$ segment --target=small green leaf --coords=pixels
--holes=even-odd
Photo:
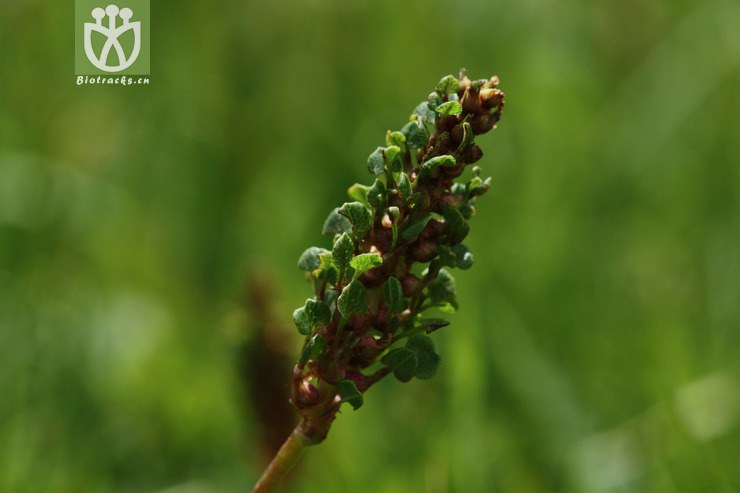
[[[469,225],[458,209],[450,206],[445,206],[443,209],[443,215],[445,219],[445,233],[452,244],[456,244],[462,241],[467,235],[469,231]]]
[[[383,293],[385,304],[389,312],[394,313],[399,313],[405,310],[409,306],[403,295],[403,290],[400,282],[396,277],[390,276],[383,286]]]
[[[439,252],[438,256],[441,266],[449,267],[453,268],[457,266],[457,258],[455,254],[451,248],[445,245],[439,245]]]
[[[308,271],[312,271],[318,268],[320,265],[319,255],[323,253],[328,253],[327,249],[316,247],[310,247],[303,252],[300,257],[298,261],[298,266],[301,270]]]
[[[354,278],[357,279],[366,271],[379,266],[383,263],[382,257],[377,253],[364,253],[353,257],[348,264],[355,270]]]
[[[320,263],[319,270],[327,270],[332,268],[336,268],[333,260],[333,256],[332,252],[326,251],[319,254],[319,259]]]
[[[341,380],[336,383],[337,392],[341,399],[338,404],[346,402],[350,404],[353,408],[355,410],[359,409],[364,403],[364,398],[361,392],[357,388],[354,382],[347,380]]]
[[[329,283],[331,284],[327,286],[327,289],[324,298],[325,303],[331,307],[334,306],[337,295],[336,291],[333,289],[332,284],[334,283]],[[336,281],[337,280],[332,281],[335,283]]]
[[[294,310],[293,315],[293,320],[300,334],[304,335],[308,335],[312,332],[311,322],[304,306]]]
[[[413,238],[422,232],[426,226],[432,215],[428,213],[421,218],[409,226],[402,232],[402,236],[405,240],[409,240]]]
[[[412,114],[418,118],[424,121],[425,120],[431,123],[435,122],[434,121],[434,112],[431,110],[427,101],[423,101],[417,105]]]
[[[356,183],[348,189],[348,194],[350,198],[354,200],[362,203],[367,206],[369,206],[368,199],[368,193],[371,187]]]
[[[424,197],[420,192],[417,192],[412,194],[411,199],[409,206],[412,209],[419,205],[423,201]]]
[[[385,149],[384,153],[385,159],[388,164],[389,169],[393,172],[397,172],[401,171],[402,167],[402,163],[400,157],[400,148],[397,146],[390,146]]]
[[[400,209],[396,206],[392,206],[388,208],[388,213],[390,218],[394,223],[399,218],[400,214]]]
[[[344,204],[339,210],[339,213],[349,219],[355,234],[358,239],[363,239],[369,231],[371,227],[372,217],[370,212],[361,202],[349,202]]]
[[[347,318],[352,314],[363,314],[367,312],[367,308],[366,293],[364,285],[359,280],[353,280],[343,289],[337,300],[337,308],[344,319]]]
[[[406,142],[406,137],[402,132],[396,131],[388,131],[386,135],[386,142],[388,146],[394,145],[399,147]]]
[[[467,192],[466,185],[465,185],[461,183],[454,183],[451,188],[450,191],[453,195],[460,196],[464,196]]]
[[[462,106],[459,102],[455,101],[448,101],[436,107],[435,111],[442,117],[445,117],[451,115],[459,115],[462,111]]]
[[[444,95],[457,92],[459,87],[459,83],[457,79],[452,75],[447,75],[440,80],[436,87],[436,91],[442,95]]]
[[[434,110],[443,102],[439,94],[436,91],[429,94],[427,102],[428,105],[431,110]]]
[[[472,205],[472,198],[471,200],[461,206],[460,205],[459,211],[463,218],[467,220],[471,218],[475,213],[475,206]]]
[[[436,279],[427,285],[427,290],[429,294],[431,302],[444,310],[453,312],[457,310],[458,306],[456,298],[456,288],[454,279],[445,269],[441,269],[437,275]]]
[[[354,253],[354,243],[350,236],[346,233],[343,233],[333,245],[332,254],[334,263],[340,271],[345,271],[347,268]]]
[[[469,122],[466,121],[462,123],[463,129],[463,137],[458,147],[460,149],[469,144],[473,142],[475,135]]]
[[[426,161],[422,165],[422,170],[431,171],[440,166],[445,167],[452,167],[456,165],[456,161],[454,157],[446,154],[447,155],[442,155],[433,157]]]
[[[412,189],[410,181],[408,175],[401,171],[398,181],[397,185],[401,198],[404,202],[410,197],[412,193]]]
[[[489,190],[491,186],[491,177],[486,178],[485,180],[481,180],[481,178],[476,176],[477,177],[473,177],[468,185],[468,190],[471,196],[475,197],[483,194]]]
[[[335,208],[329,215],[325,221],[322,230],[322,234],[340,234],[344,232],[352,232],[352,226],[347,218],[339,213],[340,208]]]
[[[333,260],[333,256],[331,252],[328,252],[319,254],[320,265],[318,269],[313,272],[314,276],[318,279],[322,280],[326,280],[327,283],[332,284],[336,283],[338,276],[338,271]]]
[[[431,378],[436,374],[441,362],[441,357],[436,351],[433,341],[428,335],[422,334],[415,334],[409,338],[406,344],[406,349],[414,354],[417,360],[417,366],[414,373],[416,377],[423,380]]]
[[[410,122],[403,127],[402,131],[406,138],[406,142],[409,147],[416,149],[425,147],[428,143],[429,135],[422,122],[415,120]]]
[[[328,346],[325,338],[319,334],[315,334],[306,345],[299,358],[299,365],[305,365],[306,362],[311,359],[319,359],[326,351]]]
[[[318,325],[326,325],[329,321],[331,317],[330,307],[320,300],[307,299],[304,306],[295,310],[293,314],[293,320],[299,332],[303,335],[309,335]]]
[[[367,163],[367,168],[370,173],[375,175],[379,175],[384,173],[384,166],[383,147],[379,147],[369,155]]]
[[[384,183],[377,178],[370,188],[368,192],[368,202],[369,206],[375,209],[382,208],[385,202],[385,194],[386,188]]]
[[[417,327],[424,327],[425,333],[429,334],[439,329],[449,325],[450,322],[440,318],[429,318],[425,319],[420,319],[416,321]]]
[[[457,267],[463,270],[469,269],[473,264],[473,255],[468,248],[464,245],[460,243],[452,247],[451,249],[454,253],[456,257],[456,261]]]
[[[387,366],[392,368],[395,377],[402,382],[408,382],[414,375],[417,369],[418,361],[415,353],[405,348],[395,348],[389,352],[382,358],[381,362]]]

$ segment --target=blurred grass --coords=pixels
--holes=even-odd
[[[730,1],[481,2],[340,2],[305,0],[282,4],[260,0],[212,4],[190,1],[152,5],[152,85],[148,87],[75,87],[71,9],[66,2],[6,0],[0,6],[0,426],[0,491],[245,491],[261,471],[260,429],[244,402],[237,347],[252,336],[245,281],[259,271],[273,278],[275,316],[290,331],[290,313],[309,293],[294,262],[306,246],[327,243],[319,234],[323,219],[353,181],[368,182],[363,163],[389,128],[396,129],[441,76],[466,65],[472,77],[499,75],[509,103],[499,129],[484,139],[484,170],[493,175],[494,187],[482,201],[468,242],[476,257],[475,268],[457,275],[461,310],[436,340],[444,359],[441,373],[430,382],[384,383],[371,391],[361,412],[344,412],[326,443],[309,451],[287,491],[458,492],[728,492],[740,490],[740,365],[740,118],[740,6]]]

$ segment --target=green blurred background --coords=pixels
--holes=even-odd
[[[248,491],[263,467],[266,425],[259,400],[287,396],[288,373],[251,363],[264,332],[270,346],[294,355],[302,339],[292,329],[291,313],[311,291],[294,264],[305,247],[329,244],[319,233],[324,218],[353,182],[370,182],[363,163],[389,129],[397,129],[442,76],[465,66],[473,78],[499,75],[509,100],[498,130],[482,138],[484,168],[495,184],[481,202],[468,242],[477,259],[473,269],[456,273],[461,309],[436,337],[444,366],[430,382],[384,382],[371,390],[362,409],[341,414],[325,444],[308,450],[285,492],[740,492],[740,4],[732,0],[478,1],[300,1],[152,2],[152,84],[147,87],[75,87],[72,1],[3,0],[0,4],[0,492],[150,492],[191,493]]]

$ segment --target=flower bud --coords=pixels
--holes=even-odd
[[[307,380],[303,380],[298,388],[295,405],[299,408],[304,408],[314,406],[318,404],[320,399],[319,393],[315,386]]]
[[[486,87],[492,88],[496,88],[499,84],[499,80],[498,76],[494,75],[489,80],[486,84]]]
[[[437,256],[439,247],[434,241],[418,241],[411,245],[408,252],[409,259],[423,263],[431,261]]]
[[[464,136],[464,131],[463,126],[460,124],[455,126],[452,130],[450,134],[452,140],[452,144],[457,148],[463,140]]]
[[[495,122],[491,114],[485,113],[484,114],[480,114],[473,117],[470,123],[473,130],[475,134],[479,135],[487,132],[493,128]]]
[[[466,156],[466,162],[469,164],[475,163],[481,159],[483,155],[483,152],[479,146],[475,144],[472,144]]]
[[[463,109],[463,114],[474,114],[480,112],[480,104],[479,99],[478,92],[470,88],[465,91],[463,96],[460,101]]]
[[[480,99],[482,107],[487,109],[491,109],[499,106],[503,100],[503,94],[500,90],[491,88],[489,88],[480,90]]]
[[[412,274],[408,274],[401,279],[401,282],[404,296],[411,297],[415,296],[422,290],[424,286],[423,281],[416,276]]]
[[[443,222],[435,220],[430,220],[423,231],[420,236],[425,239],[434,239],[441,235],[444,230],[445,226]]]

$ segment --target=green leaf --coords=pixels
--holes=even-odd
[[[445,245],[440,245],[438,257],[440,262],[442,266],[449,267],[453,268],[457,266],[457,258],[455,254],[451,248]]]
[[[346,233],[342,233],[342,234],[333,245],[332,255],[334,263],[340,271],[345,271],[349,265],[354,253],[354,243],[350,236]]]
[[[410,240],[422,232],[426,226],[432,215],[428,213],[423,216],[423,217],[407,227],[402,233],[402,237],[406,240]]]
[[[300,257],[298,261],[298,266],[301,270],[308,271],[312,271],[316,269],[320,266],[320,262],[319,255],[323,253],[328,253],[327,249],[316,247],[310,247],[303,252]]]
[[[411,199],[409,206],[412,209],[417,206],[423,201],[424,197],[420,192],[417,192],[412,194]]]
[[[431,110],[427,101],[423,101],[417,105],[412,114],[423,121],[426,121],[432,123],[434,122],[435,113]]]
[[[402,132],[396,131],[388,131],[386,135],[386,142],[389,147],[394,145],[399,147],[406,142],[406,137]]]
[[[435,111],[442,117],[445,117],[451,115],[459,115],[462,111],[462,106],[459,102],[455,101],[448,101],[436,107]]]
[[[388,208],[388,213],[390,218],[394,223],[399,218],[400,214],[400,209],[396,206],[391,206],[389,207]]]
[[[348,196],[355,201],[360,202],[369,207],[368,198],[368,193],[371,187],[356,183],[348,189]]]
[[[414,373],[416,377],[423,380],[431,378],[436,374],[441,362],[441,357],[436,351],[433,341],[428,335],[422,334],[415,334],[409,338],[406,344],[406,349],[414,354],[417,360],[417,366]]]
[[[458,306],[456,298],[456,288],[454,279],[445,269],[441,269],[437,275],[436,279],[427,285],[427,290],[430,297],[430,301],[444,310],[453,312],[457,310]]]
[[[345,286],[337,300],[337,308],[344,319],[347,318],[352,314],[365,314],[367,311],[366,293],[364,285],[358,280],[353,280],[346,286]]]
[[[336,383],[337,392],[341,399],[338,404],[346,402],[350,404],[353,408],[355,410],[359,409],[364,403],[364,398],[361,392],[357,388],[354,382],[347,380],[341,380]]]
[[[332,252],[326,251],[319,254],[319,259],[320,263],[319,270],[326,270],[334,268],[335,269],[336,267],[333,260],[333,256]]]
[[[348,264],[355,270],[354,277],[356,279],[360,277],[366,271],[379,266],[383,263],[382,257],[377,253],[364,253],[353,257]]]
[[[462,241],[467,235],[469,231],[469,225],[458,209],[450,206],[443,206],[443,215],[445,219],[445,233],[452,244],[456,244]]]
[[[441,105],[443,101],[442,100],[438,92],[433,92],[429,94],[427,102],[428,106],[431,110],[436,110],[437,106]]]
[[[466,185],[465,185],[461,183],[453,183],[452,188],[451,186],[450,192],[454,195],[458,196],[462,196],[466,194],[467,190]]]
[[[389,146],[384,151],[385,159],[388,164],[389,169],[393,172],[397,172],[401,171],[402,167],[402,163],[400,157],[400,148],[397,146]]]
[[[335,280],[329,283],[325,292],[324,299],[325,303],[329,305],[330,307],[334,306],[336,300],[337,294],[332,285],[337,282]]]
[[[429,318],[425,319],[420,319],[416,321],[417,327],[424,327],[425,333],[429,334],[439,329],[449,325],[450,322],[440,318]]]
[[[403,172],[401,172],[398,181],[397,185],[401,198],[405,202],[412,194],[412,189],[409,177]]]
[[[467,270],[472,266],[473,262],[473,255],[468,248],[464,245],[460,243],[452,247],[451,249],[454,253],[456,257],[456,261],[457,267],[463,270]]]
[[[387,307],[389,312],[394,313],[399,313],[405,310],[409,306],[405,298],[404,298],[402,286],[399,280],[391,275],[383,285],[383,295],[386,307]]]
[[[408,382],[414,375],[417,369],[418,361],[415,353],[405,348],[395,348],[389,352],[382,358],[381,362],[387,366],[392,368],[395,377],[402,382]]]
[[[445,167],[452,167],[457,164],[455,159],[453,156],[445,154],[445,155],[436,156],[429,159],[422,164],[422,171],[431,171],[440,166]]]
[[[385,169],[384,164],[383,147],[379,147],[371,153],[368,159],[367,164],[368,171],[372,174],[377,175],[383,174]]]
[[[349,219],[355,234],[358,239],[363,239],[367,234],[371,228],[372,218],[370,211],[360,202],[350,202],[343,204],[339,211],[339,213]]]
[[[331,317],[330,307],[320,300],[307,299],[304,306],[295,310],[293,314],[293,320],[299,332],[303,335],[309,335],[318,325],[326,325],[329,321]]]
[[[338,276],[338,271],[333,260],[333,256],[331,252],[327,252],[319,254],[320,265],[318,269],[314,271],[314,274],[317,279],[326,280],[327,283],[332,284],[336,283]]]
[[[459,87],[459,83],[457,79],[452,75],[447,75],[440,80],[436,87],[436,91],[442,95],[453,93],[457,93]]]
[[[471,200],[466,203],[460,206],[459,211],[463,217],[463,218],[467,220],[470,219],[475,212],[475,208],[472,204],[472,200]]]
[[[421,121],[415,120],[410,122],[403,127],[402,131],[406,138],[406,142],[409,147],[416,149],[425,147],[427,144],[430,136]]]
[[[481,178],[476,176],[477,177],[473,177],[468,185],[468,190],[471,196],[475,197],[483,194],[489,190],[491,186],[491,177],[486,178],[485,180],[481,180]]]
[[[340,209],[336,207],[329,215],[325,221],[322,230],[322,234],[339,234],[352,231],[352,226],[347,218],[339,213]]]
[[[463,129],[463,137],[458,147],[460,149],[469,144],[473,142],[475,135],[469,122],[466,121],[462,123]]]
[[[384,183],[377,178],[370,188],[368,192],[368,205],[375,209],[382,208],[385,202],[385,194],[386,188]]]
[[[305,365],[306,362],[311,359],[319,359],[326,351],[328,346],[325,338],[319,334],[315,334],[306,345],[299,358],[299,365]]]

